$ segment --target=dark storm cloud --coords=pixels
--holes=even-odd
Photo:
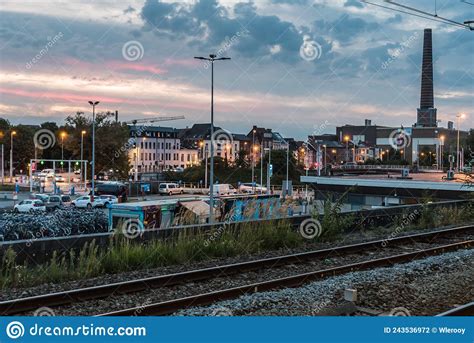
[[[169,35],[170,37],[191,39],[190,44],[199,45],[203,48],[216,47],[239,32],[238,38],[231,48],[246,57],[255,57],[265,55],[271,55],[271,50],[277,46],[278,53],[274,51],[274,58],[286,61],[296,61],[298,57],[298,52],[303,40],[302,35],[293,23],[285,21],[274,15],[261,15],[257,13],[255,5],[251,3],[237,3],[233,8],[234,16],[230,16],[227,9],[214,0],[201,0],[192,5],[185,5],[177,3],[165,3],[155,0],[147,0],[141,12],[141,16],[147,24],[145,29],[154,31],[155,33]]]
[[[328,35],[342,43],[348,43],[364,34],[376,33],[381,27],[377,22],[369,22],[357,17],[352,17],[347,14],[343,14],[334,21],[320,20],[314,22],[314,30],[317,32],[321,32]]]
[[[312,1],[310,0],[272,0],[271,2],[274,4],[280,4],[297,5],[307,5]]]
[[[351,7],[362,8],[364,7],[360,0],[348,0],[344,3],[344,7]]]

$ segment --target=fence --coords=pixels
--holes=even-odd
[[[60,257],[72,250],[80,250],[85,244],[89,244],[93,241],[101,248],[107,247],[110,243],[114,232],[91,234],[75,236],[52,238],[43,238],[31,240],[26,240],[3,242],[0,245],[0,260],[8,249],[13,249],[17,254],[17,261],[21,263],[26,260],[33,263],[40,263],[50,259],[55,250]],[[458,206],[463,206],[473,201],[468,200],[459,200],[455,201],[448,201],[425,204],[407,205],[400,206],[340,213],[340,216],[353,216],[353,223],[349,229],[350,230],[393,224],[397,217],[409,213],[420,213],[424,208],[433,209],[443,207],[454,208]],[[289,221],[292,227],[297,229],[304,220],[310,218],[310,215],[299,215],[291,217],[267,220],[269,219],[250,220],[238,222],[224,223],[191,225],[175,227],[164,229],[145,230],[142,235],[132,240],[138,244],[146,244],[148,240],[165,239],[175,237],[185,230],[192,234],[205,234],[216,228],[224,226],[230,229],[235,229],[249,223],[268,223],[274,225],[280,221],[284,220]],[[321,214],[318,219],[323,219]]]

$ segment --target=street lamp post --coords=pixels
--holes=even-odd
[[[263,153],[264,149],[263,146],[260,146],[260,162],[261,166],[260,171],[260,187],[261,187],[263,187]],[[260,190],[260,192],[261,194],[263,189],[262,188]]]
[[[81,158],[80,167],[80,183],[82,183],[84,172],[84,167],[85,165],[83,159],[84,161],[83,154],[83,150],[84,136],[86,133],[85,129],[84,131],[83,129],[81,132],[81,147],[80,154],[81,152],[80,160]],[[86,187],[86,185],[84,185],[84,190]]]
[[[10,183],[14,182],[13,181],[13,137],[16,135],[16,131],[11,131],[10,136],[11,136],[10,149]]]
[[[288,186],[289,180],[289,142],[287,142],[286,151],[286,191],[285,195],[288,196],[288,190],[289,184]]]
[[[457,149],[456,160],[457,170],[459,173],[461,165],[460,164],[460,127],[460,119],[464,117],[464,115],[460,113],[459,112],[456,116],[457,120]]]
[[[346,143],[346,163],[349,159],[349,143],[350,137],[346,135],[345,137],[344,135],[344,140]]]
[[[443,134],[440,138],[441,140],[441,144],[439,146],[439,156],[440,154],[439,161],[440,169],[443,170],[444,158],[443,159],[444,149],[444,136]]]
[[[92,163],[91,167],[92,171],[91,176],[92,182],[92,186],[91,184],[92,190],[92,201],[93,201],[95,194],[95,106],[99,104],[99,101],[89,101],[89,103],[92,107],[93,112],[91,113],[93,114],[92,119],[92,159],[91,157]]]
[[[193,57],[196,59],[203,60],[207,61],[211,63],[211,117],[210,132],[211,136],[210,157],[211,161],[210,162],[210,201],[209,222],[211,225],[214,221],[214,215],[213,211],[214,201],[214,189],[213,185],[214,181],[214,62],[220,60],[231,60],[227,57],[218,57],[214,54],[210,54],[209,57]]]
[[[63,172],[64,154],[64,139],[66,135],[66,133],[65,132],[61,132],[60,136],[61,138],[61,172]]]
[[[255,181],[255,175],[254,177],[255,170],[254,172],[255,166],[255,135],[256,131],[257,130],[253,129],[252,134],[253,138],[252,147],[252,185],[253,185]],[[255,192],[255,189],[254,190]]]
[[[324,143],[323,147],[324,149],[324,153],[323,164],[325,169],[326,169],[327,155],[327,147]]]
[[[1,149],[1,162],[0,160],[1,166],[1,183],[3,186],[4,182],[4,145],[3,143],[4,133],[0,131],[0,139],[2,140]]]
[[[61,135],[61,160],[64,160],[64,139],[66,135],[66,133],[65,132],[61,132],[60,137]]]
[[[268,149],[269,153],[269,159],[267,165],[267,194],[270,194],[271,180],[270,165],[271,167],[271,145]]]

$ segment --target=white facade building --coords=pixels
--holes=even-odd
[[[131,174],[140,173],[160,172],[170,170],[177,168],[185,168],[193,165],[198,164],[198,151],[194,149],[182,149],[180,140],[176,129],[167,127],[148,127],[130,126],[131,140],[135,143],[130,146],[129,155],[131,167]]]

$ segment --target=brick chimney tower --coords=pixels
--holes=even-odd
[[[437,127],[437,110],[434,106],[433,77],[432,39],[432,29],[425,29],[424,32],[422,68],[421,79],[421,86],[420,107],[417,111],[417,121],[416,126],[421,127]]]

